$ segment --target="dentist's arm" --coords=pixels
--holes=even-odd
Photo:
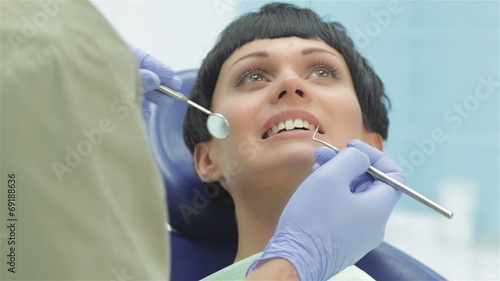
[[[399,191],[365,173],[370,165],[374,166],[403,183],[405,179],[401,170],[386,154],[360,141],[349,142],[348,148],[336,153],[332,150],[323,147],[316,150],[315,156],[318,163],[314,172],[304,181],[291,198],[283,212],[274,235],[265,249],[263,255],[251,267],[246,280],[258,280],[265,277],[266,280],[299,280],[326,280],[356,262],[382,242],[387,221],[394,207],[401,195]]]

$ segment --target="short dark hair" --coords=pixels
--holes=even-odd
[[[211,107],[214,90],[223,64],[235,50],[244,45],[255,40],[291,37],[297,37],[305,39],[320,39],[338,51],[345,59],[350,71],[362,113],[364,124],[368,130],[380,134],[384,140],[387,139],[389,122],[387,113],[390,102],[384,91],[383,84],[368,62],[356,49],[344,26],[337,22],[325,22],[312,10],[285,3],[272,3],[264,6],[258,11],[244,15],[227,26],[219,36],[218,40],[212,50],[208,53],[199,70],[198,76],[191,92],[191,100],[207,108]],[[192,153],[196,144],[205,141],[209,141],[211,137],[206,127],[206,114],[189,107],[184,122],[184,141]]]
[[[245,44],[258,39],[266,39],[290,37],[297,37],[305,39],[320,39],[343,55],[349,68],[363,116],[364,124],[368,130],[380,134],[384,140],[387,139],[389,122],[387,113],[390,102],[384,91],[383,84],[368,62],[356,49],[344,26],[337,22],[325,22],[312,10],[285,3],[272,3],[264,6],[258,11],[249,13],[232,22],[220,35],[214,48],[208,53],[199,70],[198,77],[191,93],[191,100],[207,108],[211,107],[213,93],[223,64],[234,51]],[[189,107],[184,123],[184,141],[192,153],[196,144],[202,142],[210,140],[211,136],[206,128],[206,115],[198,110]]]

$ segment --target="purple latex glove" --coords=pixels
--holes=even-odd
[[[157,59],[143,51],[129,44],[129,48],[133,53],[138,61],[140,69],[139,71],[142,82],[142,93],[147,100],[161,106],[172,104],[173,98],[155,90],[161,83],[175,90],[179,91],[182,85],[182,80],[176,74],[174,70]],[[144,102],[143,111],[144,116],[145,116],[147,120],[150,114],[148,105]]]
[[[404,183],[405,178],[401,169],[384,153],[360,141],[356,140],[349,143],[347,148],[338,153],[326,147],[318,148],[315,152],[317,164],[313,173],[301,184],[284,209],[274,235],[265,249],[263,255],[250,268],[249,272],[262,261],[272,258],[285,258],[293,264],[302,280],[327,280],[347,267],[354,264],[366,254],[382,242],[387,222],[394,207],[401,197],[401,192],[381,181],[365,173],[371,165]]]

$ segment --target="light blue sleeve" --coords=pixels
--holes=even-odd
[[[216,272],[201,280],[202,281],[243,281],[245,277],[247,271],[254,261],[262,255],[262,252],[256,254],[231,265]],[[362,270],[355,266],[350,266],[345,269],[339,273],[335,276],[329,279],[328,281],[369,281],[374,279]]]

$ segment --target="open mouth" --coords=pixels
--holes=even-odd
[[[284,132],[297,131],[309,131],[314,132],[316,129],[318,124],[314,124],[309,121],[299,118],[294,119],[288,119],[284,121],[279,122],[274,125],[263,134],[262,139],[266,139],[270,137]],[[319,133],[324,134],[320,128]]]

